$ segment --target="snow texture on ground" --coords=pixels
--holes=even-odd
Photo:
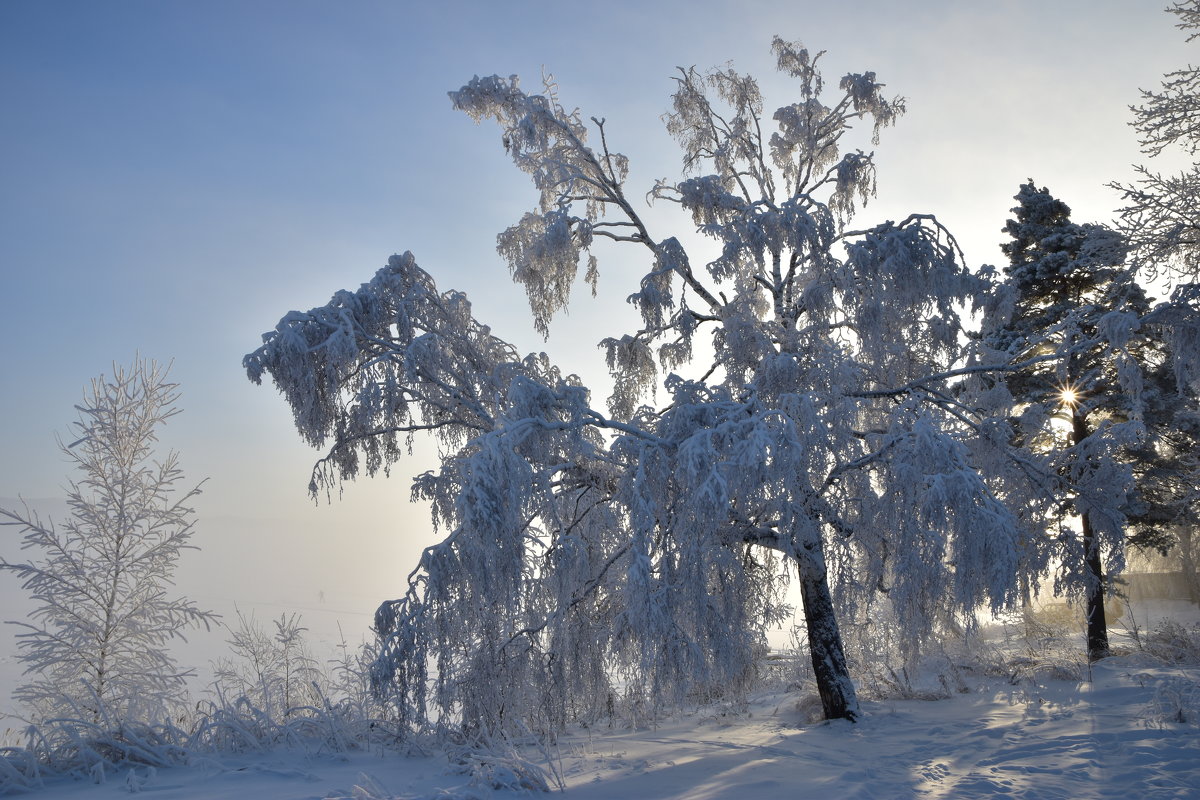
[[[990,687],[940,700],[867,701],[861,723],[814,723],[812,700],[793,693],[761,696],[746,709],[697,711],[645,729],[577,729],[558,741],[550,768],[562,780],[568,800],[717,800],[772,800],[783,797],[873,800],[892,798],[1193,798],[1200,797],[1199,667],[1156,667],[1131,655],[1097,664],[1092,683],[1026,677],[993,679]],[[346,756],[278,752],[196,760],[190,767],[108,775],[103,784],[55,779],[40,796],[89,800],[125,797],[133,790],[164,800],[424,799],[515,797],[520,793],[494,789],[450,768],[445,757],[403,758],[390,753],[357,753]]]

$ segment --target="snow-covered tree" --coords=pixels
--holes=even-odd
[[[237,626],[229,628],[228,644],[233,657],[218,659],[213,665],[213,690],[226,706],[245,698],[253,707],[265,713],[269,719],[283,720],[298,706],[320,705],[328,682],[317,661],[312,655],[304,635],[309,630],[301,625],[299,614],[283,614],[272,622],[274,632],[265,630],[253,616],[247,617],[238,611]]]
[[[1148,541],[1149,545],[1161,551],[1169,544],[1195,595],[1200,596],[1194,528],[1200,508],[1200,285],[1180,284],[1173,292],[1169,301],[1159,304],[1141,320],[1156,344],[1157,358],[1147,369],[1143,394],[1148,435],[1135,464],[1135,471],[1148,501],[1145,505],[1151,526],[1169,532],[1169,541]]]
[[[780,602],[787,580],[798,580],[813,666],[826,717],[854,719],[859,711],[838,628],[838,612],[885,594],[908,641],[918,642],[932,631],[939,612],[1003,606],[1015,600],[1019,570],[1034,569],[1022,524],[992,493],[975,463],[985,456],[1037,468],[1009,449],[1005,431],[958,397],[961,377],[991,368],[966,359],[961,311],[989,292],[990,282],[967,271],[949,233],[928,214],[856,229],[848,223],[874,193],[874,154],[848,146],[864,122],[873,140],[905,110],[870,72],[847,74],[831,91],[817,66],[821,55],[776,38],[778,68],[795,80],[798,99],[766,115],[756,80],[733,70],[680,70],[666,127],[683,150],[683,178],[654,184],[652,198],[677,204],[720,252],[702,265],[679,237],[655,235],[626,193],[627,160],[611,148],[605,122],[564,108],[552,83],[530,94],[513,78],[476,78],[450,96],[456,108],[499,124],[505,149],[539,191],[538,205],[497,240],[514,280],[525,286],[536,328],[549,336],[553,315],[567,304],[581,264],[594,284],[603,247],[640,250],[649,267],[628,297],[642,323],[601,341],[616,388],[602,410],[575,376],[564,374],[543,355],[523,356],[474,318],[465,294],[440,290],[411,254],[395,256],[357,291],[339,291],[325,306],[285,316],[244,363],[253,382],[269,375],[291,406],[300,435],[326,452],[313,471],[312,492],[389,469],[415,434],[429,431],[440,443],[441,465],[415,478],[413,497],[428,502],[445,539],[424,551],[404,596],[379,608],[376,686],[394,696],[403,719],[489,730],[524,724],[547,730],[570,720],[743,690],[753,676],[768,627],[790,613]]]
[[[1129,543],[1144,550],[1156,550],[1161,554],[1182,545],[1181,532],[1195,519],[1200,499],[1200,399],[1195,388],[1178,380],[1175,368],[1176,356],[1170,345],[1171,330],[1152,324],[1153,317],[1146,315],[1139,331],[1139,358],[1143,376],[1141,400],[1145,437],[1129,451],[1136,489],[1129,512]],[[1181,310],[1165,302],[1158,309]]]
[[[1121,235],[1101,225],[1072,223],[1068,206],[1031,181],[1020,188],[1014,213],[1004,229],[1012,238],[1001,246],[1009,261],[999,293],[1008,295],[1011,311],[987,333],[987,345],[1014,361],[1045,354],[1054,358],[1034,362],[1003,375],[1019,418],[1016,430],[1023,445],[1040,454],[1064,477],[1062,505],[1048,506],[1045,524],[1067,545],[1060,554],[1066,587],[1079,590],[1085,596],[1089,657],[1096,659],[1108,654],[1108,639],[1104,612],[1105,576],[1121,570],[1126,536],[1136,545],[1165,548],[1169,537],[1162,523],[1168,514],[1160,453],[1146,433],[1149,422],[1161,435],[1179,398],[1174,393],[1145,393],[1146,374],[1160,375],[1168,360],[1162,343],[1140,324],[1151,303],[1125,265],[1126,248]],[[1065,522],[1078,519],[1082,535],[1075,535]],[[1154,414],[1146,415],[1149,398]]]
[[[1155,451],[1170,461],[1170,466],[1156,470],[1169,503],[1182,512],[1173,516],[1185,566],[1191,564],[1191,531],[1198,476],[1194,466],[1194,416],[1200,388],[1200,241],[1200,162],[1195,161],[1200,149],[1200,67],[1191,65],[1166,74],[1157,90],[1142,90],[1142,104],[1130,107],[1144,154],[1153,159],[1167,152],[1182,152],[1192,163],[1175,174],[1166,174],[1143,164],[1135,167],[1140,177],[1130,184],[1109,184],[1121,193],[1126,204],[1120,211],[1120,229],[1130,243],[1134,265],[1149,279],[1179,280],[1168,302],[1160,304],[1144,321],[1158,330],[1170,353],[1170,367],[1157,370],[1152,384],[1154,395],[1166,401],[1174,418],[1171,435],[1158,442]],[[1165,9],[1176,17],[1176,25],[1192,43],[1200,37],[1200,0],[1179,0]],[[1189,474],[1189,480],[1177,481],[1179,474]]]
[[[1200,67],[1190,66],[1166,74],[1158,90],[1142,90],[1142,105],[1131,107],[1143,152],[1152,158],[1177,147],[1194,162],[1177,174],[1164,174],[1145,165],[1135,166],[1139,176],[1132,184],[1112,183],[1112,187],[1120,191],[1127,205],[1121,209],[1121,229],[1128,237],[1142,270],[1152,276],[1173,275],[1194,281],[1200,279],[1200,163],[1194,160],[1200,150]],[[1178,18],[1176,26],[1187,34],[1189,43],[1200,37],[1200,0],[1185,0],[1172,4],[1167,10]]]
[[[24,629],[18,636],[19,657],[30,679],[15,692],[36,722],[66,717],[112,729],[127,721],[155,721],[180,699],[187,673],[177,667],[166,646],[189,626],[209,625],[214,615],[198,609],[192,601],[169,595],[179,555],[191,546],[193,527],[191,501],[200,488],[179,489],[183,475],[174,451],[155,461],[156,429],[177,413],[178,386],[167,381],[167,368],[138,359],[130,368],[114,365],[112,376],[94,378],[79,410],[75,440],[59,447],[81,474],[69,484],[67,496],[72,518],[58,526],[30,511],[0,510],[1,524],[19,526],[25,533],[22,547],[38,555],[25,563],[0,562],[0,568],[16,575],[37,604],[29,621],[12,622]]]

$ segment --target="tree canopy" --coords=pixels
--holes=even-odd
[[[386,469],[403,457],[409,437],[427,432],[441,443],[441,463],[413,481],[413,498],[429,502],[444,539],[424,552],[403,597],[380,606],[375,686],[394,698],[403,720],[489,731],[527,724],[544,730],[611,712],[614,704],[648,713],[665,703],[741,692],[755,674],[768,627],[790,614],[781,592],[798,580],[814,675],[828,718],[858,715],[838,618],[879,605],[913,649],[950,615],[969,624],[977,607],[1005,608],[1045,568],[1046,536],[1008,496],[1035,503],[1057,495],[1059,477],[1038,458],[1013,446],[1010,424],[992,413],[1004,399],[974,378],[1058,355],[996,358],[968,336],[963,314],[996,300],[991,277],[968,270],[954,238],[928,213],[862,227],[851,224],[874,193],[874,153],[849,146],[863,122],[873,143],[905,110],[872,72],[852,73],[826,87],[816,53],[776,37],[777,67],[794,80],[797,99],[768,114],[756,80],[731,69],[680,69],[666,123],[682,152],[682,176],[655,182],[650,197],[677,205],[720,251],[709,263],[696,263],[683,235],[655,234],[627,196],[628,163],[611,145],[604,121],[563,107],[552,82],[529,94],[515,78],[477,77],[449,96],[457,109],[499,125],[504,150],[534,182],[538,204],[498,237],[498,251],[528,295],[533,321],[545,336],[584,266],[587,281],[599,279],[601,243],[642,252],[647,268],[628,298],[640,313],[640,327],[601,340],[615,388],[601,411],[585,386],[538,354],[522,356],[474,317],[466,295],[441,289],[410,253],[395,256],[357,291],[339,291],[325,306],[286,315],[244,362],[251,380],[272,379],[291,405],[300,435],[326,453],[313,470],[313,492]]]
[[[1200,163],[1195,160],[1200,150],[1200,67],[1190,66],[1165,74],[1158,90],[1142,90],[1142,104],[1130,107],[1143,152],[1151,159],[1176,148],[1193,162],[1173,176],[1144,165],[1136,165],[1137,179],[1131,184],[1112,183],[1111,187],[1121,192],[1126,205],[1120,210],[1122,231],[1129,237],[1139,267],[1150,276],[1177,277],[1194,282],[1200,278],[1200,200]],[[1182,0],[1166,8],[1177,17],[1176,27],[1185,33],[1189,42],[1200,36],[1200,1]]]

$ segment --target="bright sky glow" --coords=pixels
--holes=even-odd
[[[543,66],[557,78],[564,104],[607,119],[609,142],[631,159],[630,197],[640,197],[657,177],[677,173],[678,156],[659,118],[668,106],[675,66],[724,64],[758,75],[769,103],[792,102],[786,80],[773,72],[768,44],[775,33],[823,50],[827,81],[850,71],[874,70],[910,109],[878,146],[880,196],[859,217],[865,223],[930,211],[956,232],[971,264],[999,262],[1001,230],[1020,182],[1032,177],[1073,207],[1076,221],[1108,221],[1120,200],[1103,184],[1128,178],[1139,155],[1126,108],[1164,72],[1197,59],[1157,3],[1122,0],[859,2],[851,12],[836,2],[680,0],[591,4],[257,0],[67,2],[63,0],[6,0],[0,6],[0,263],[5,291],[0,336],[5,391],[0,396],[0,497],[57,498],[70,475],[55,448],[54,433],[66,434],[86,381],[137,354],[174,363],[185,411],[170,424],[163,444],[179,449],[189,479],[210,478],[201,497],[192,577],[180,581],[201,604],[302,610],[316,628],[323,608],[344,612],[353,641],[378,602],[400,590],[419,550],[433,541],[426,509],[408,504],[408,477],[432,466],[427,448],[387,479],[350,486],[342,499],[314,507],[305,491],[314,454],[299,441],[282,398],[246,381],[239,362],[286,311],[323,304],[334,291],[365,282],[391,253],[411,250],[442,287],[468,290],[480,318],[522,349],[541,349],[586,379],[603,373],[595,342],[611,332],[631,289],[619,279],[645,270],[609,262],[598,303],[579,290],[570,316],[557,321],[548,345],[533,333],[523,297],[494,253],[495,236],[535,202],[536,194],[503,154],[498,133],[452,111],[446,94],[477,74],[519,74],[535,86]],[[657,208],[649,218],[684,233],[692,225]]]

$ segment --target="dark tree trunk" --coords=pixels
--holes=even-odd
[[[1096,661],[1110,654],[1104,605],[1104,579],[1099,549],[1088,514],[1082,516],[1083,540],[1085,551],[1086,579],[1086,622],[1088,655],[1089,661]]]
[[[1089,661],[1096,661],[1110,654],[1104,605],[1105,587],[1099,543],[1095,535],[1089,515],[1085,513],[1081,516],[1085,562],[1087,650]],[[1081,444],[1089,434],[1086,423],[1078,413],[1072,413],[1072,429],[1074,444]]]
[[[828,582],[822,543],[818,540],[801,546],[797,554],[799,575],[812,664],[825,718],[855,721],[860,713],[854,687],[850,677]]]

